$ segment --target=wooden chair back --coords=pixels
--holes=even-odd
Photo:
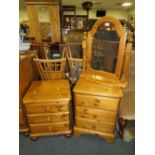
[[[37,67],[42,80],[49,80],[60,79],[64,79],[65,77],[65,73],[64,69],[65,69],[66,58],[61,58],[63,59],[34,59],[34,63],[35,62]]]
[[[62,50],[62,55],[61,59],[49,59],[48,56],[48,51],[49,50],[45,49],[45,55],[46,59],[39,59],[36,53],[36,59],[34,59],[34,63],[35,62],[40,75],[42,80],[49,80],[60,79],[64,79],[65,77],[65,68],[67,53],[67,48],[64,48],[63,52]]]
[[[42,42],[32,42],[31,45],[31,49],[36,51],[36,57],[40,59],[48,59],[49,46],[48,43]]]

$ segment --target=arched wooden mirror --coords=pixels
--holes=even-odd
[[[88,54],[87,56],[88,60],[87,67],[87,72],[92,73],[90,74],[98,75],[104,77],[116,79],[120,79],[123,60],[127,34],[122,27],[120,23],[117,19],[110,17],[103,17],[95,23],[91,31],[88,32],[87,49]]]

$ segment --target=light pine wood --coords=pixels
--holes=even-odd
[[[31,124],[42,123],[49,123],[56,122],[65,121],[69,121],[69,113],[68,111],[66,112],[51,113],[39,114],[41,113],[37,114],[32,113],[34,114],[29,114],[27,115],[29,123]]]
[[[23,99],[23,103],[28,105],[32,103],[35,104],[44,103],[44,104],[48,102],[48,103],[55,102],[69,102],[71,98],[70,89],[69,83],[68,80],[48,80],[44,81],[33,81],[33,82],[29,88],[26,94]]]
[[[118,87],[122,88],[126,88],[128,84],[127,80],[125,79],[120,79],[122,80],[107,78],[99,75],[93,74],[89,74],[85,72],[84,72],[80,74],[81,79],[84,79],[95,84],[98,84],[104,86]]]
[[[64,58],[60,59],[54,59],[56,60],[50,59],[34,59],[34,63],[35,62],[39,72],[42,80],[47,80],[60,79],[64,79],[65,77],[65,71],[64,71],[65,69],[66,59]]]
[[[44,81],[34,81],[29,88],[29,89],[24,97],[23,101],[25,108],[30,131],[30,137],[32,140],[40,136],[47,136],[63,134],[71,134],[70,115],[70,102],[71,98],[69,82],[66,80],[46,80]]]
[[[38,1],[29,1],[27,0],[26,5],[27,3],[28,17],[29,15],[30,27],[30,33],[31,37],[35,37],[35,41],[39,41],[40,42],[42,38],[41,37],[41,33],[39,20],[37,11],[37,7],[40,6],[47,6],[49,9],[50,26],[51,38],[51,42],[55,43],[56,42],[61,42],[60,24],[60,13],[59,15],[60,8],[59,10],[60,1],[46,1],[42,0]]]
[[[119,104],[119,99],[115,98],[104,97],[94,96],[89,96],[88,98],[88,95],[79,94],[75,94],[74,98],[75,100],[76,106],[81,107],[87,108],[100,109],[113,111],[117,111]]]
[[[85,32],[84,31],[84,35],[82,43],[83,55],[83,67],[82,72],[86,72],[87,68],[86,70],[87,56],[87,33]]]
[[[69,111],[69,107],[68,102],[59,102],[61,103],[57,102],[59,103],[42,103],[38,104],[40,103],[34,104],[30,104],[26,106],[26,110],[28,114],[44,113],[60,112],[65,112]]]
[[[70,125],[69,126],[69,121],[64,121],[66,122],[61,122],[51,123],[37,124],[30,124],[30,129],[31,133],[35,133],[38,132],[36,133],[47,132],[55,132],[68,130]]]
[[[60,27],[60,18],[59,9],[59,5],[50,5],[49,8],[50,21],[51,27],[52,41],[53,42],[61,42]]]
[[[75,124],[73,128],[73,132],[75,135],[86,134],[96,134],[103,138],[107,141],[109,142],[113,142],[115,137],[115,133],[114,135],[115,130],[116,120],[117,118],[120,99],[123,95],[121,88],[119,87],[100,84],[90,81],[85,78],[80,78],[76,84],[73,91],[74,93],[74,98],[75,104],[74,108],[75,114]],[[80,122],[78,121],[77,123],[77,121],[80,117]]]
[[[30,137],[32,140],[35,136],[35,139],[37,137],[48,136],[61,135],[67,135],[72,133],[72,130],[70,129],[62,131],[52,132],[47,131],[49,132],[43,132],[39,133],[39,132],[34,133],[30,133]]]
[[[27,10],[30,23],[30,36],[35,38],[35,41],[40,42],[41,40],[41,35],[39,21],[37,11],[35,6],[33,5],[27,5]]]
[[[73,92],[81,94],[86,94],[84,95],[88,94],[86,95],[100,96],[109,97],[118,98],[123,96],[123,94],[122,90],[118,87],[111,87],[110,85],[110,87],[107,85],[103,85],[97,84],[94,82],[87,80],[84,78],[80,78],[76,84],[76,86],[74,88]]]
[[[31,68],[32,70],[31,66],[32,68],[31,61],[32,57],[31,56],[33,55],[29,54],[24,54],[26,55],[20,55],[19,68],[19,131],[22,132],[28,132],[28,128],[27,121],[26,121],[24,108],[22,102],[22,100],[31,83],[33,78]]]
[[[106,17],[106,16],[97,20],[92,29],[92,30],[84,34],[84,39],[82,44],[83,50],[83,59],[85,60],[85,64],[83,60],[83,67],[86,63],[86,67],[83,68],[83,72],[81,73],[80,78],[77,82],[73,90],[75,118],[74,117],[75,124],[73,130],[74,135],[89,134],[96,134],[104,138],[108,142],[114,142],[115,136],[115,129],[118,113],[120,101],[123,96],[122,88],[124,88],[127,86],[127,82],[126,78],[128,65],[129,63],[130,55],[132,47],[131,43],[127,43],[126,37],[127,33],[123,29],[119,21],[112,17]],[[91,65],[92,51],[92,45],[95,34],[98,28],[103,22],[111,22],[114,26],[117,33],[120,39],[117,58],[115,73],[112,73],[99,70],[92,69]]]
[[[123,29],[119,21],[112,17],[109,17],[105,16],[105,17],[100,18],[94,25],[92,29],[88,32],[87,47],[87,72],[91,74],[95,74],[109,78],[118,79],[120,79],[121,73],[122,68],[123,60],[124,53],[126,40],[127,34]],[[114,74],[112,73],[92,69],[91,64],[91,60],[92,60],[91,56],[92,50],[92,44],[93,38],[96,32],[98,27],[105,22],[111,22],[113,24],[120,39],[117,61],[116,66],[116,70]]]
[[[76,106],[75,109],[75,113],[76,117],[86,118],[90,119],[94,120],[92,119],[99,121],[104,121],[111,122],[115,123],[117,114],[117,112],[110,111],[104,110],[95,109],[89,108],[83,108]]]
[[[122,73],[121,79],[124,81],[126,80],[128,69],[129,64],[132,52],[131,53],[132,49],[132,43],[128,42],[130,43],[127,43],[125,53],[124,63]]]
[[[97,135],[98,135],[106,140],[107,142],[112,143],[114,142],[115,138],[115,133],[101,132],[87,129],[76,127],[74,125],[74,131],[73,129],[74,135],[88,134]]]
[[[79,118],[77,117],[75,121],[76,128],[77,127],[81,127],[81,128],[93,130],[101,132],[106,132],[113,133],[115,128],[115,123],[111,123],[102,121],[92,120],[94,119],[89,119]]]

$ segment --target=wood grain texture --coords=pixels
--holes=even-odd
[[[116,19],[112,17],[105,16],[96,21],[96,22],[91,30],[91,31],[88,32],[87,47],[87,72],[91,74],[96,74],[98,75],[108,77],[106,78],[120,79],[121,73],[123,62],[124,53],[126,41],[127,34],[123,29],[119,21]],[[118,54],[115,73],[113,74],[108,72],[96,70],[92,69],[91,64],[92,58],[92,46],[93,38],[99,26],[105,22],[109,22],[113,24],[120,39],[119,47],[118,52]]]
[[[47,132],[42,132],[40,133],[41,132],[30,133],[30,138],[36,137],[47,136],[61,135],[65,135],[73,133],[72,132],[72,130],[70,129],[66,130],[54,132],[48,131],[49,132],[45,131]]]
[[[25,104],[31,104],[31,103],[35,104],[40,103],[44,103],[58,101],[69,101],[71,98],[69,82],[66,80],[49,80],[45,81],[34,81],[29,88],[29,90],[28,91],[24,97],[23,102]]]
[[[99,75],[93,74],[89,74],[85,72],[84,72],[80,74],[80,78],[84,79],[88,81],[96,84],[108,86],[115,87],[126,88],[128,84],[128,81],[125,79],[120,79],[122,80],[107,78]]]
[[[66,80],[48,80],[44,81],[34,81],[31,85],[24,98],[23,101],[25,107],[30,130],[30,136],[31,138],[35,138],[39,136],[47,136],[61,134],[70,134],[71,132],[70,117],[70,102],[71,98],[69,82]]]
[[[73,130],[74,135],[87,134],[99,135],[100,137],[104,138],[107,142],[112,143],[114,142],[115,137],[115,133],[111,133],[103,132],[96,131],[87,129],[76,127],[74,127]]]
[[[68,121],[64,122],[51,123],[37,124],[31,124],[30,125],[29,124],[30,128],[31,133],[35,133],[35,132],[39,133],[44,132],[55,132],[69,130],[70,126]]]
[[[76,84],[76,85],[73,90],[73,92],[81,94],[82,92],[82,94],[93,95],[108,97],[118,98],[123,96],[123,94],[121,88],[117,87],[111,87],[107,85],[100,85],[84,79],[80,78]]]
[[[50,18],[51,28],[52,40],[53,44],[55,42],[61,42],[60,27],[60,20],[59,9],[59,5],[50,5],[49,8]]]
[[[42,113],[61,112],[65,112],[69,111],[69,102],[54,102],[52,103],[39,103],[26,105],[26,108],[27,114],[33,114]]]
[[[22,132],[26,132],[28,131],[28,127],[25,116],[25,112],[23,106],[22,100],[31,83],[33,79],[32,66],[31,62],[33,55],[29,54],[21,55],[20,53],[19,74],[19,131]]]
[[[101,132],[106,132],[113,133],[115,128],[115,123],[111,123],[102,121],[92,120],[94,119],[89,119],[81,118],[77,117],[75,120],[75,126],[78,127],[86,129],[88,129]]]
[[[115,112],[104,110],[95,109],[87,108],[83,108],[76,106],[75,111],[76,118],[77,117],[86,118],[99,121],[112,122],[113,124],[116,120],[117,112]]]
[[[65,79],[65,69],[66,59],[64,58],[60,59],[56,59],[54,60],[48,59],[34,59],[34,63],[35,62],[39,72],[42,80],[50,80],[61,79]]]
[[[36,7],[34,6],[36,5],[27,5],[27,10],[30,23],[30,36],[35,38],[35,41],[40,42],[41,40],[41,34],[39,22],[37,11]]]
[[[119,104],[119,99],[115,98],[104,97],[94,96],[83,95],[79,94],[75,94],[74,98],[76,106],[78,106],[84,108],[90,108],[104,110],[117,111]]]
[[[41,113],[37,114],[28,114],[28,120],[30,124],[43,123],[49,123],[56,122],[65,121],[69,121],[69,113],[67,110],[67,112],[51,113],[39,114]]]

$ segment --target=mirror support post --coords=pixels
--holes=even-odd
[[[123,68],[122,73],[121,80],[124,81],[126,80],[128,69],[129,64],[131,55],[132,53],[132,43],[130,42],[128,43],[127,43],[125,51],[125,55]]]
[[[83,41],[82,42],[83,56],[83,67],[82,72],[86,72],[86,62],[87,48],[87,32],[84,32]]]

